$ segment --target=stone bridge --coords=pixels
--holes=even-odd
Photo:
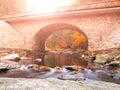
[[[0,47],[9,48],[20,49],[24,49],[33,50],[36,52],[44,52],[45,50],[45,43],[49,36],[53,33],[57,31],[66,29],[79,31],[82,35],[83,34],[86,39],[86,49],[91,50],[89,51],[96,50],[100,50],[112,48],[119,48],[120,46],[120,3],[117,4],[111,7],[107,4],[110,7],[100,7],[98,8],[95,4],[94,8],[86,9],[74,10],[68,11],[64,11],[47,14],[35,14],[19,16],[13,16],[1,18],[0,25]],[[88,5],[87,8],[89,7]]]

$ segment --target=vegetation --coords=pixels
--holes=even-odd
[[[54,33],[50,36],[46,42],[46,47],[52,49],[73,49],[71,50],[80,49],[85,49],[86,47],[86,40],[85,36],[77,31],[65,30],[63,31],[59,31],[55,33]]]

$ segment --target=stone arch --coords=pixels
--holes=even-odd
[[[84,36],[86,40],[85,39],[86,44],[87,45],[85,46],[87,51],[88,47],[88,40],[86,35],[77,27],[70,24],[62,23],[54,23],[56,24],[51,24],[45,27],[44,27],[34,36],[33,43],[32,48],[33,46],[33,52],[36,53],[41,53],[45,52],[45,43],[48,37],[53,33],[59,30],[65,30],[66,29],[75,30],[79,32],[83,35],[84,35]]]

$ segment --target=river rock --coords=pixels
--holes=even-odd
[[[21,65],[19,69],[22,71],[27,71],[29,68],[25,65]]]
[[[116,73],[113,77],[115,79],[120,80],[120,73]]]
[[[20,66],[17,62],[4,60],[0,60],[0,64],[1,62],[4,66],[4,68],[7,64],[7,68],[10,69],[21,67]]]
[[[114,79],[120,80],[120,71],[117,71],[113,73],[108,73],[108,75]]]
[[[65,66],[63,67],[70,71],[77,71],[83,67],[81,67],[76,65],[73,65],[69,66]]]
[[[40,66],[36,64],[29,64],[27,67],[26,65],[27,69],[28,69],[36,71],[39,71],[40,70]]]
[[[13,69],[18,68],[19,65],[13,62],[14,63],[9,63],[9,64],[4,62],[0,62],[0,72],[3,72],[9,70],[9,69]]]
[[[27,69],[31,70],[44,72],[45,71],[50,71],[52,69],[50,67],[46,66],[40,66],[36,64],[30,64],[26,66],[24,64],[23,69],[24,71],[24,68]]]
[[[119,61],[120,63],[120,54],[118,57],[117,55],[114,59],[115,61]]]
[[[20,60],[20,58],[18,54],[10,54],[5,56],[4,56],[0,58],[0,60],[11,60],[15,61]]]
[[[21,60],[29,60],[31,59],[26,57],[22,56],[24,57],[20,57]]]
[[[4,63],[0,63],[0,69],[4,69],[8,67],[8,64]]]
[[[96,55],[96,58],[94,62],[97,63],[103,64],[113,61],[115,59],[113,57],[107,54],[100,54]]]
[[[120,67],[120,54],[118,57],[117,55],[114,59],[114,61],[110,61],[112,62],[105,64],[113,67]]]
[[[41,62],[43,60],[40,58],[35,59],[36,62]]]
[[[58,66],[57,66],[54,68],[56,72],[61,72],[62,70],[62,68]]]
[[[52,69],[50,67],[46,66],[40,66],[39,70],[40,68],[40,71],[50,71]]]
[[[75,73],[77,74],[64,75],[63,74],[60,78],[59,76],[59,79],[66,80],[75,80],[73,81],[80,80],[85,80],[84,74],[80,73]]]
[[[2,63],[0,63],[0,74],[1,72],[5,72],[10,69],[8,69],[8,64]]]
[[[120,65],[120,61],[116,61],[118,60],[114,61],[113,61],[109,63],[109,65],[115,67],[119,67]]]

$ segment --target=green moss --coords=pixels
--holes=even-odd
[[[115,59],[117,60],[115,61],[120,61],[120,57]]]
[[[4,84],[4,82],[0,82],[0,84]]]

